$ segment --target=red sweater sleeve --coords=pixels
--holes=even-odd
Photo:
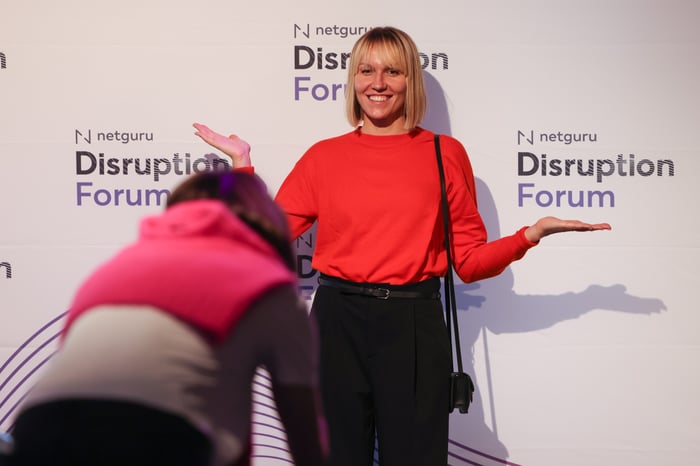
[[[453,246],[453,257],[455,269],[459,277],[465,282],[472,282],[498,275],[512,262],[523,257],[528,249],[536,245],[524,237],[525,226],[514,234],[489,242],[484,224],[477,207],[477,196],[472,167],[466,151],[460,143],[452,138],[442,136],[441,141],[446,147],[441,144],[445,169],[451,228],[451,242]]]
[[[295,239],[311,227],[318,217],[318,199],[317,195],[318,183],[314,182],[318,175],[316,166],[303,156],[296,164],[292,171],[286,178],[281,186],[275,199],[281,206],[286,213],[292,238]]]
[[[251,175],[255,173],[254,168],[252,165],[250,166],[246,166],[234,168],[233,169],[234,172],[244,173],[251,174]]]

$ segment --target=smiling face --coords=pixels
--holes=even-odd
[[[418,126],[425,114],[426,106],[426,96],[422,72],[422,63],[415,43],[405,32],[390,26],[373,28],[359,38],[353,47],[348,68],[347,93],[345,111],[348,122],[353,126],[361,125],[361,132],[375,134],[401,134],[412,130]]]
[[[373,47],[368,52],[364,58],[360,60],[354,80],[354,88],[357,101],[363,112],[363,122],[362,131],[369,134],[398,134],[407,132],[405,125],[405,106],[407,87],[406,71],[391,63]]]

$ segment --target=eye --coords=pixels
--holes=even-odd
[[[369,75],[372,71],[371,67],[361,66],[358,71],[359,74],[365,75]]]
[[[395,77],[401,75],[402,73],[400,70],[392,68],[389,68],[387,72],[389,75]]]

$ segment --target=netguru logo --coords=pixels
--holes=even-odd
[[[193,156],[188,152],[169,155],[138,155],[133,152],[143,143],[154,143],[154,133],[145,131],[101,130],[83,128],[74,130],[73,137],[75,145],[80,146],[91,145],[89,150],[79,146],[75,151],[75,174],[80,178],[76,183],[76,205],[80,207],[85,206],[110,207],[117,206],[161,206],[165,204],[170,193],[168,189],[155,187],[168,176],[187,176],[197,173],[213,171],[228,171],[232,169],[232,162],[226,158],[210,152],[201,156]],[[97,149],[108,145],[114,147],[115,143],[122,150],[130,152],[123,154],[107,154]],[[138,181],[139,187],[130,186],[138,179],[143,181],[144,177],[151,186],[143,187],[144,182]],[[114,187],[115,179],[123,180],[130,185]],[[108,188],[100,185],[100,180],[111,178]]]
[[[581,157],[568,155],[557,155],[519,150],[517,154],[517,176],[544,180],[557,179],[588,179],[598,185],[606,183],[614,179],[617,184],[628,179],[632,182],[650,181],[651,178],[674,177],[676,170],[674,160],[666,158],[648,158],[631,153],[627,154],[621,153],[610,156]],[[517,206],[593,208],[614,208],[616,204],[615,192],[611,189],[555,189],[538,187],[534,182],[518,183],[517,192]],[[562,144],[569,146],[575,144],[595,144],[598,140],[598,133],[551,131],[537,133],[533,130],[527,131],[517,131],[517,145]]]
[[[0,52],[0,69],[6,69],[7,60],[6,59],[6,55],[2,52]]]
[[[517,141],[518,145],[528,143],[533,146],[535,142],[544,143],[563,143],[567,145],[574,143],[593,143],[597,142],[597,133],[574,133],[558,131],[552,132],[544,132],[538,133],[537,138],[533,129],[528,132],[524,132],[519,130],[517,134]]]
[[[3,278],[9,279],[13,278],[12,277],[12,267],[10,263],[6,262],[0,262],[0,278],[5,277]]]
[[[318,272],[312,267],[312,256],[314,248],[315,234],[314,228],[310,231],[307,231],[296,240],[297,275],[299,280],[299,291],[301,296],[306,300],[310,302],[312,300],[313,294],[316,288],[316,276]]]
[[[155,183],[160,182],[164,176],[171,175],[188,176],[195,173],[214,171],[228,171],[232,169],[230,162],[214,154],[207,154],[203,157],[193,158],[190,153],[181,154],[176,153],[169,157],[143,157],[139,158],[131,157],[108,157],[102,152],[97,154],[87,151],[76,151],[75,155],[76,167],[76,175],[121,176],[129,177],[140,176],[149,177]],[[107,189],[95,188],[94,183],[90,181],[80,181],[76,183],[77,206],[92,205],[103,207],[108,206],[137,206],[164,205],[170,192],[166,189],[113,188]]]
[[[293,48],[293,65],[295,71],[324,72],[336,72],[346,70],[349,63],[351,46],[343,50],[325,48],[321,45],[315,46],[296,44]],[[310,100],[318,102],[344,100],[346,92],[345,73],[341,73],[342,82],[320,82],[310,75],[294,76],[293,93],[295,101]],[[355,39],[372,28],[361,26],[318,26],[294,24],[293,35],[294,39],[309,39],[313,37],[326,37],[331,36]],[[419,51],[422,69],[440,71],[449,70],[449,58],[446,52],[425,52]]]
[[[318,272],[310,266],[312,258],[311,254],[297,254],[297,274],[300,279],[312,278]],[[311,251],[314,246],[314,238],[313,233],[306,233],[295,240],[297,249],[305,248]]]
[[[115,141],[123,144],[127,144],[131,142],[153,142],[154,140],[153,132],[136,132],[114,131],[107,132],[99,131],[95,131],[95,136],[96,142],[111,142]],[[83,143],[92,144],[93,138],[93,131],[90,129],[81,131],[76,129],[75,132],[75,144]]]
[[[336,25],[328,26],[312,26],[308,23],[305,25],[294,24],[294,38],[301,36],[308,39],[314,34],[317,36],[335,36],[343,39],[352,36],[360,36],[371,29],[371,27],[359,26],[340,26]]]

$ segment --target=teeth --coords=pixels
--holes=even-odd
[[[376,102],[382,102],[387,100],[387,97],[385,96],[369,96],[369,99]]]

